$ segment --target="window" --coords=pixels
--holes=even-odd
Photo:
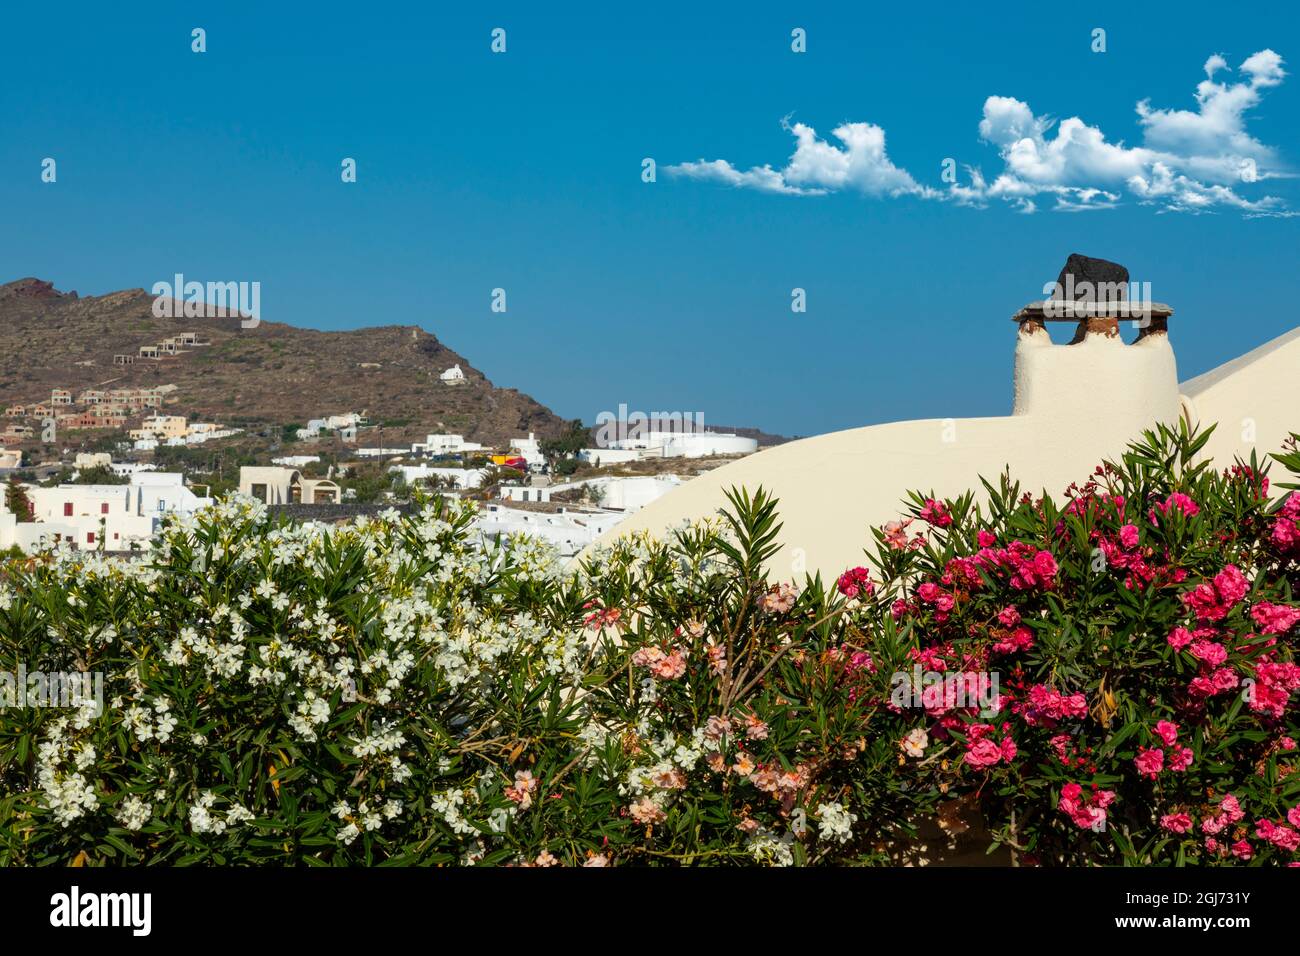
[[[106,502],[101,503],[101,514],[109,514],[109,504]]]
[[[95,532],[87,532],[87,544],[95,544]]]
[[[73,502],[65,502],[63,512],[64,516],[73,516]]]

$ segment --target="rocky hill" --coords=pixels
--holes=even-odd
[[[173,384],[162,412],[242,426],[304,424],[309,419],[353,411],[364,412],[372,423],[384,426],[378,438],[386,444],[422,438],[426,432],[452,432],[489,445],[532,432],[540,436],[561,434],[566,423],[544,406],[518,390],[496,387],[467,361],[428,332],[413,326],[388,326],[328,332],[263,321],[253,329],[241,328],[238,318],[158,318],[152,314],[153,296],[139,288],[88,298],[57,291],[50,282],[27,278],[0,286],[0,407],[49,401],[51,389],[110,389]],[[131,365],[114,364],[116,355],[138,356],[139,348],[185,332],[195,332],[202,344],[156,359],[136,357]],[[441,381],[438,375],[458,363],[466,378],[454,387]]]

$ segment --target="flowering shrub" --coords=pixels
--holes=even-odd
[[[1194,458],[1207,437],[1159,429],[1056,501],[1024,494],[1008,479],[952,501],[916,494],[907,516],[878,530],[865,565],[796,584],[769,577],[779,527],[775,500],[734,491],[723,515],[656,540],[632,535],[569,572],[527,538],[483,546],[471,536],[469,507],[436,500],[411,517],[392,513],[330,529],[271,524],[261,507],[236,498],[164,530],[147,558],[134,563],[65,551],[0,570],[0,667],[104,673],[105,708],[0,710],[0,863],[454,864],[579,865],[886,863],[923,828],[963,811],[981,813],[993,841],[1022,865],[1300,863],[1300,782],[1296,719],[1300,495],[1273,496],[1257,460],[1219,472]],[[1294,448],[1273,457],[1300,473]]]
[[[970,495],[942,506],[917,497],[912,524],[925,530],[909,541],[883,531],[876,596],[855,613],[869,630],[888,616],[908,635],[907,656],[929,671],[998,675],[996,705],[986,710],[936,695],[920,712],[895,708],[893,734],[907,758],[902,770],[914,786],[976,801],[1000,842],[1022,862],[1176,864],[1247,860],[1300,862],[1300,785],[1295,698],[1300,680],[1296,659],[1298,495],[1269,506],[1267,477],[1256,460],[1219,472],[1193,457],[1208,439],[1160,429],[1057,501],[1033,498],[1008,481],[986,486],[988,503],[976,508]],[[1295,473],[1300,457],[1293,450],[1274,456]]]
[[[577,629],[551,626],[551,602],[564,606],[551,557],[521,538],[499,550],[470,546],[470,512],[438,501],[413,520],[390,513],[336,530],[268,525],[263,507],[235,500],[165,529],[147,562],[106,561],[91,553],[64,552],[22,571],[0,591],[3,658],[46,672],[89,671],[105,674],[105,709],[10,709],[0,716],[0,862],[37,864],[58,861],[193,863],[335,863],[495,861],[513,858],[520,782],[507,768],[530,760],[535,774],[550,773],[554,742],[578,734],[571,687],[584,671],[585,645]]]

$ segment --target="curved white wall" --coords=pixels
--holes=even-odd
[[[599,543],[641,528],[660,533],[684,520],[708,516],[725,504],[724,490],[731,487],[766,488],[780,499],[782,551],[771,562],[773,573],[786,578],[819,571],[827,578],[862,562],[864,549],[875,546],[870,530],[898,517],[907,492],[912,489],[945,497],[980,488],[980,475],[994,482],[1007,467],[1025,491],[1059,494],[1073,481],[1083,481],[1103,458],[1118,456],[1133,437],[1157,422],[1175,422],[1182,413],[1175,358],[1166,334],[1151,334],[1131,345],[1096,332],[1074,345],[1054,345],[1042,329],[1016,333],[1014,413],[1008,417],[907,421],[847,430],[781,445],[699,476],[630,517]],[[1291,385],[1293,408],[1300,385]]]

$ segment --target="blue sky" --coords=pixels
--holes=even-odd
[[[89,295],[171,278],[261,281],[263,318],[319,328],[419,323],[503,385],[519,387],[563,415],[592,421],[601,410],[700,411],[708,421],[803,435],[899,418],[1005,414],[1011,402],[1012,313],[1054,277],[1070,251],[1119,260],[1177,310],[1170,329],[1185,379],[1300,324],[1294,299],[1300,195],[1300,76],[1300,18],[1293,11],[1261,16],[1205,3],[1147,12],[1130,3],[1017,10],[750,3],[723,10],[673,3],[613,9],[608,5],[313,4],[310,13],[265,3],[78,3],[11,6],[0,43],[0,281],[32,274]],[[1255,158],[1256,181],[1224,181],[1223,166]],[[863,135],[854,153],[832,131],[846,124]],[[357,159],[358,182],[340,182],[342,158]],[[57,183],[40,182],[42,158],[57,159]],[[191,53],[191,28],[207,30],[207,53]],[[956,161],[958,192],[940,178],[946,158]],[[491,312],[491,290],[506,289],[508,312]],[[642,158],[657,160],[657,182],[641,182]],[[792,288],[806,289],[807,312],[790,311]],[[489,50],[494,27],[506,29],[506,54]],[[791,52],[793,28],[807,31],[807,53]],[[1216,84],[1200,114],[1195,97],[1200,82]],[[1106,30],[1106,52],[1092,53],[1094,28]],[[809,147],[786,169],[802,129]]]

